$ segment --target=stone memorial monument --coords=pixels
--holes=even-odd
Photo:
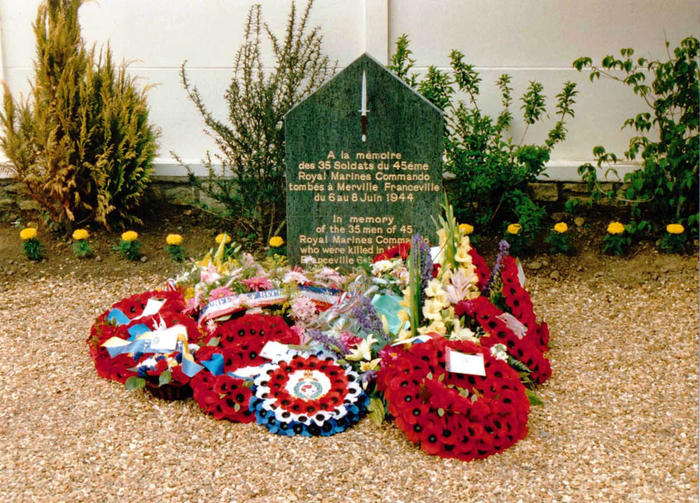
[[[364,54],[306,99],[290,110],[285,119],[286,155],[287,238],[288,257],[292,263],[298,263],[301,256],[310,255],[331,266],[353,266],[389,247],[408,240],[417,232],[434,244],[436,237],[434,219],[438,217],[442,191],[442,112],[369,55]]]

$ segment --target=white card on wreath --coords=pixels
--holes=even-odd
[[[259,353],[261,357],[271,360],[276,360],[282,357],[287,353],[288,349],[288,345],[284,344],[274,341],[268,341]]]
[[[166,303],[166,299],[161,299],[149,298],[142,314],[133,319],[138,319],[144,317],[152,315],[157,314],[165,303]]]
[[[518,274],[518,279],[522,288],[526,287],[525,286],[526,279],[524,271],[521,263],[519,259],[517,260]]]
[[[178,337],[183,334],[186,336],[186,328],[182,325],[176,325],[166,329],[151,332],[150,345],[150,349],[154,351],[164,352],[165,351],[175,351],[177,348]]]
[[[484,376],[486,375],[483,354],[465,354],[451,349],[448,346],[445,357],[446,369],[448,372]]]

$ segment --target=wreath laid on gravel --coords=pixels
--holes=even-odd
[[[156,397],[173,400],[193,397],[203,411],[218,419],[257,423],[279,435],[327,436],[342,432],[368,414],[375,423],[392,419],[405,436],[427,453],[467,460],[482,458],[508,448],[526,435],[530,402],[536,403],[532,388],[552,375],[547,355],[549,336],[547,325],[536,318],[519,263],[508,255],[508,243],[502,242],[493,270],[470,244],[467,232],[456,224],[448,207],[436,247],[430,248],[419,236],[377,255],[371,265],[344,275],[305,256],[301,266],[290,267],[284,257],[275,256],[259,261],[222,240],[220,245],[160,290],[149,291],[123,299],[96,318],[87,341],[98,375],[124,384],[129,389],[144,388]]]

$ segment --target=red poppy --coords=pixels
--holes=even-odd
[[[408,256],[411,246],[411,241],[407,241],[394,246],[387,249],[383,252],[378,254],[373,258],[372,263],[375,263],[381,260],[387,260],[399,257],[405,260]]]

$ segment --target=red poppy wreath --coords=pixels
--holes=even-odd
[[[413,344],[408,350],[400,349],[386,354],[377,381],[378,390],[382,391],[397,425],[413,443],[418,443],[425,452],[445,457],[452,457],[467,461],[485,457],[508,448],[526,435],[529,402],[518,374],[504,361],[494,358],[487,349],[468,341],[447,341],[441,337],[423,343]],[[447,372],[445,362],[448,348],[464,354],[483,355],[486,376]]]

